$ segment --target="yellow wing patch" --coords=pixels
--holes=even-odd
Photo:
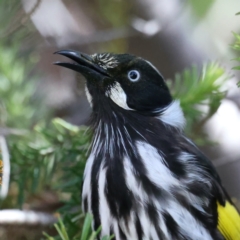
[[[227,240],[240,240],[240,216],[235,207],[227,201],[224,207],[221,204],[217,203],[218,217],[218,228],[221,233],[225,238]]]

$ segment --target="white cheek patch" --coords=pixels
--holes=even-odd
[[[92,107],[92,97],[88,90],[87,86],[85,84],[85,91],[87,99],[91,107]]]
[[[106,92],[106,96],[111,98],[112,101],[122,108],[128,110],[135,110],[130,108],[129,108],[127,104],[127,98],[126,94],[118,82],[111,88],[111,89]]]

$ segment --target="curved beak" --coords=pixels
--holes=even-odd
[[[92,79],[92,80],[101,78],[102,79],[105,77],[109,77],[109,75],[106,70],[102,68],[94,62],[93,58],[89,55],[77,51],[67,50],[63,50],[53,53],[57,54],[65,56],[69,58],[74,61],[73,63],[67,62],[56,62],[53,64],[60,66],[71,69],[80,73],[88,80]]]

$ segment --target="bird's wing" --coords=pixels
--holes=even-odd
[[[215,168],[212,163],[198,148],[192,141],[186,138],[186,142],[184,144],[184,148],[188,150],[188,151],[196,156],[200,164],[208,171],[216,185],[217,185],[216,190],[216,195],[218,219],[218,223],[217,227],[218,229],[224,237],[225,240],[240,240],[240,214],[223,187],[219,176]]]

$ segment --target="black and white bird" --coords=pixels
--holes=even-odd
[[[115,240],[240,240],[240,217],[238,212],[222,186],[220,179],[212,164],[190,140],[186,138],[183,132],[185,121],[179,101],[173,100],[161,74],[151,63],[139,57],[127,54],[119,54],[105,53],[89,55],[69,50],[64,50],[57,53],[72,59],[75,63],[65,63],[59,62],[55,64],[80,72],[86,79],[86,94],[92,108],[91,124],[94,134],[90,156],[86,164],[82,194],[83,210],[93,214],[95,230],[102,225],[101,236],[115,234]]]

